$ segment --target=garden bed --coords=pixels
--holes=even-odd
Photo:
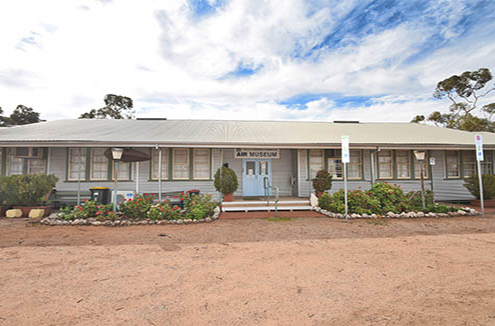
[[[368,190],[360,190],[348,191],[348,218],[403,218],[448,217],[474,215],[478,215],[478,212],[474,209],[467,207],[460,208],[434,203],[432,191],[426,191],[424,197],[424,209],[423,206],[421,192],[414,192],[404,193],[399,185],[384,183],[376,183]],[[315,210],[323,215],[336,218],[345,218],[345,205],[344,201],[345,193],[341,190],[331,195],[326,193],[321,196],[318,201],[318,206]]]
[[[211,222],[218,219],[221,211],[216,202],[211,200],[211,195],[192,195],[184,198],[184,208],[171,204],[169,200],[158,202],[154,200],[152,196],[138,196],[134,199],[125,201],[119,206],[116,212],[112,210],[112,205],[101,205],[93,201],[86,201],[81,205],[75,206],[74,208],[68,207],[63,208],[60,212],[52,214],[48,217],[41,220],[40,223],[53,226],[66,225],[120,226],[143,225],[180,224],[193,224]]]

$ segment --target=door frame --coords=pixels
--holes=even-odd
[[[264,196],[263,179],[265,175],[261,176],[259,169],[259,162],[265,161],[268,162],[268,167],[267,165],[268,172],[267,176],[271,185],[272,181],[272,160],[268,158],[262,158],[264,159],[256,158],[244,158],[242,162],[242,196],[254,196],[252,197],[260,196]],[[246,194],[247,190],[247,185],[246,183],[247,179],[246,170],[246,166],[248,161],[255,162],[255,171],[256,185],[255,183],[256,194]]]

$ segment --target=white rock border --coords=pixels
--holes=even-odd
[[[54,213],[40,221],[41,224],[52,226],[67,225],[81,225],[104,226],[115,226],[148,225],[179,224],[188,224],[209,223],[219,219],[221,211],[219,207],[215,207],[213,216],[197,220],[188,219],[166,220],[156,220],[146,219],[134,221],[128,220],[118,219],[114,221],[106,220],[108,221],[98,221],[94,218],[69,220],[65,220],[61,219],[62,215],[61,213]]]
[[[462,207],[455,212],[443,213],[435,213],[413,212],[403,212],[398,214],[391,212],[381,215],[381,218],[423,218],[427,217],[434,218],[446,217],[467,216],[474,216],[479,214],[477,210],[467,207]],[[314,210],[319,213],[326,216],[333,218],[343,219],[345,218],[344,214],[336,213],[325,210],[317,206]],[[376,214],[358,214],[354,213],[349,215],[349,219],[376,219],[380,216]]]

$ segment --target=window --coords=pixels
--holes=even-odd
[[[160,149],[160,150],[162,154],[161,163],[162,179],[168,179],[169,177],[169,149],[167,148],[162,148],[164,149]],[[156,180],[158,180],[159,176],[159,171],[158,167],[159,163],[159,150],[158,150],[154,148],[151,153],[152,154],[151,167],[151,179]]]
[[[0,175],[2,175],[3,171],[3,155],[4,149],[2,148],[0,148]]]
[[[484,159],[481,163],[481,167],[483,175],[484,174],[492,174],[492,151],[484,151]]]
[[[22,148],[13,148],[8,151],[8,164],[7,175],[37,174],[46,174],[46,160],[43,156],[43,148],[32,148],[24,147]]]
[[[350,162],[348,165],[348,178],[351,179],[361,179],[362,177],[362,157],[361,150],[350,150]]]
[[[315,179],[316,175],[319,170],[324,169],[324,151],[322,150],[309,150],[309,176],[310,180]]]
[[[86,180],[86,152],[87,152],[86,148],[69,148],[68,171],[68,180],[72,181],[81,179],[82,180]]]
[[[182,149],[175,148],[177,149],[173,149],[173,179],[180,180],[184,180],[189,179],[189,149]]]
[[[397,150],[396,152],[397,176],[398,179],[407,179],[411,177],[411,156],[410,151],[406,150]]]
[[[329,156],[327,160],[328,164],[328,172],[332,175],[332,179],[343,179],[343,166],[341,154],[341,150],[335,150],[331,149],[333,150],[329,150]]]
[[[117,172],[117,179],[120,180],[127,181],[131,180],[131,163],[127,162],[118,161],[115,165]]]
[[[463,177],[467,177],[478,174],[477,173],[477,164],[475,154],[477,154],[473,151],[461,151],[462,159]]]
[[[210,153],[209,149],[193,149],[193,179],[210,179]]]
[[[378,152],[378,177],[381,179],[392,179],[393,177],[393,166],[392,151],[390,150],[382,150]]]
[[[109,161],[104,155],[105,148],[92,148],[91,151],[90,172],[91,170],[90,176],[91,180],[108,180],[108,175]]]
[[[459,178],[460,176],[460,168],[459,155],[459,151],[447,151],[445,152],[446,160],[446,174],[447,178]]]
[[[422,162],[418,161],[414,155],[413,153],[414,161],[414,167],[415,179],[420,179],[421,177],[421,164],[423,164],[423,176],[425,179],[429,178],[429,157],[427,151],[425,154],[425,160]]]

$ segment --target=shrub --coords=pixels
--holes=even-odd
[[[386,183],[375,183],[367,193],[373,198],[377,199],[380,204],[380,209],[379,213],[386,213],[390,211],[396,213],[407,211],[409,208],[408,201],[401,188],[395,184],[394,185]]]
[[[147,213],[150,209],[153,204],[153,196],[147,196],[137,195],[134,199],[130,199],[121,203],[119,207],[119,211],[121,211],[126,217],[131,218],[140,219],[145,218]]]
[[[85,200],[83,204],[75,206],[72,208],[69,206],[63,207],[60,212],[65,220],[84,219],[90,218],[105,219],[116,219],[117,216],[115,212],[112,211],[112,205],[102,205],[95,201]]]
[[[184,201],[184,205],[187,219],[193,219],[197,220],[213,215],[213,211],[217,207],[218,203],[212,200],[212,195],[206,194],[208,195],[192,195]]]
[[[0,192],[8,205],[29,206],[39,206],[44,204],[46,200],[45,199],[50,192],[55,186],[58,179],[55,175],[15,175],[14,176],[4,177],[1,179],[0,188],[1,188]]]
[[[421,191],[413,191],[406,194],[407,199],[409,206],[410,209],[421,210],[422,208],[422,202]],[[433,192],[429,190],[425,190],[425,206],[433,205],[434,201]]]
[[[330,190],[331,188],[332,177],[327,170],[323,169],[319,171],[318,171],[315,178],[312,180],[313,186],[316,192],[325,192],[326,190]]]
[[[182,218],[183,214],[180,209],[177,205],[172,206],[170,203],[170,199],[162,202],[152,205],[147,213],[147,218],[154,220],[174,220]]]
[[[495,198],[495,175],[482,174],[483,192],[483,198],[488,200]],[[479,183],[479,175],[474,175],[467,178],[464,185],[476,199],[480,200]]]
[[[223,194],[229,194],[235,192],[238,188],[238,180],[237,176],[233,170],[227,167],[223,166],[216,171],[214,178],[214,185],[217,191]]]
[[[348,211],[351,215],[352,213],[363,214],[367,214],[380,213],[380,203],[378,199],[371,196],[367,193],[360,190],[355,190],[353,191],[348,191]],[[318,202],[320,207],[326,210],[341,214],[345,213],[345,194],[344,190],[340,190],[332,195],[325,193],[320,197]]]

